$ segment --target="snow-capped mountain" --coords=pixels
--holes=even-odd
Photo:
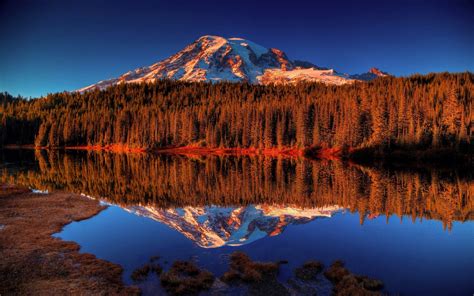
[[[320,208],[311,208],[307,209],[294,207],[271,205],[254,205],[243,207],[221,207],[211,206],[162,209],[150,206],[141,206],[137,205],[124,208],[129,212],[161,222],[178,231],[201,247],[206,248],[215,248],[225,246],[240,246],[268,236],[274,236],[280,234],[289,224],[300,224],[309,222],[319,217],[330,217],[342,208],[335,206],[331,206]]]
[[[366,80],[379,75],[371,72],[374,76],[370,76],[365,74],[355,75],[340,74],[332,69],[319,67],[309,62],[290,60],[283,51],[273,48],[268,49],[253,42],[242,38],[228,38],[206,35],[198,39],[174,55],[148,67],[143,67],[126,73],[117,78],[102,81],[78,90],[80,92],[96,89],[104,89],[110,86],[123,83],[134,83],[153,82],[160,79],[171,79],[187,81],[208,81],[215,82],[222,81],[239,82],[243,81],[258,84],[283,83],[295,83],[299,81],[312,81],[338,85],[342,84],[351,83],[356,80]]]

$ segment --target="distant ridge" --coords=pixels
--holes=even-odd
[[[359,74],[350,75],[349,78],[357,80],[369,81],[379,77],[389,76],[389,74],[378,69],[378,68],[372,67],[374,68],[369,69],[369,71],[365,73]]]

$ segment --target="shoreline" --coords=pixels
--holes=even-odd
[[[146,153],[169,154],[192,156],[217,155],[253,156],[261,155],[275,157],[281,156],[286,157],[299,157],[329,159],[342,159],[341,149],[337,148],[322,148],[315,153],[307,154],[308,148],[287,147],[279,148],[253,148],[221,147],[213,148],[209,147],[187,146],[174,147],[174,146],[153,149],[129,147],[124,145],[113,144],[103,146],[99,145],[85,146],[76,146],[52,147],[29,145],[5,145],[2,149],[19,149],[42,150],[71,150],[94,151],[101,151],[123,153]]]
[[[316,146],[303,148],[297,147],[267,148],[257,148],[217,147],[183,146],[177,147],[173,146],[153,149],[147,148],[131,147],[120,144],[105,145],[48,147],[29,145],[6,145],[0,148],[1,149],[58,150],[102,151],[116,153],[144,153],[178,155],[193,157],[210,155],[219,156],[261,156],[310,159],[346,161],[355,164],[366,166],[392,165],[404,167],[432,166],[437,167],[470,167],[474,165],[474,157],[473,153],[459,151],[451,148],[435,148],[423,150],[414,148],[411,149],[400,147],[390,150],[384,150],[377,147],[365,148],[320,147]]]
[[[98,151],[122,152],[127,153],[144,153],[152,151],[144,148],[133,148],[123,145],[115,145],[117,144],[103,146],[99,145],[85,146],[72,146],[56,147],[40,146],[36,146],[31,144],[25,145],[13,145],[9,144],[4,146],[0,148],[7,149],[19,149],[42,150],[75,150]]]
[[[0,263],[0,294],[63,294],[67,293],[80,294],[97,294],[106,292],[108,294],[139,294],[139,289],[132,286],[126,286],[122,280],[123,267],[101,259],[93,255],[79,252],[80,247],[77,243],[56,238],[51,235],[62,230],[64,226],[72,222],[84,220],[96,215],[106,208],[100,205],[98,201],[92,200],[73,193],[59,192],[44,194],[33,193],[30,189],[13,185],[0,184],[0,223],[2,227],[0,231],[0,257],[4,259]]]

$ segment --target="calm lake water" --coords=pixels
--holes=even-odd
[[[80,250],[124,266],[124,282],[132,284],[130,276],[133,270],[148,262],[150,257],[158,255],[165,270],[175,259],[190,259],[219,276],[228,269],[228,255],[235,251],[244,251],[253,259],[263,261],[289,260],[289,264],[282,265],[279,280],[284,283],[292,276],[294,269],[309,259],[319,260],[328,265],[336,259],[342,259],[351,271],[380,279],[384,282],[386,292],[407,295],[472,295],[474,291],[474,185],[472,172],[425,170],[414,171],[366,168],[339,162],[260,157],[191,157],[141,154],[131,155],[77,151],[64,153],[26,150],[0,150],[1,180],[44,190],[62,190],[79,193],[98,199],[111,206],[88,220],[69,224],[55,236],[80,243]],[[156,276],[139,285],[146,293],[161,292]],[[319,294],[329,294],[331,287],[323,279],[316,288]]]

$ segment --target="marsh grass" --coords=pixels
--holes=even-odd
[[[221,279],[225,282],[230,282],[236,280],[242,280],[245,282],[259,282],[263,280],[266,276],[272,277],[277,275],[279,270],[279,264],[272,262],[255,262],[250,259],[245,253],[239,252],[234,252],[230,257],[230,270],[225,273]]]
[[[318,261],[311,260],[306,262],[300,267],[296,268],[294,272],[296,277],[296,278],[307,281],[311,280],[315,280],[318,274],[322,271],[324,267],[322,263]]]
[[[132,272],[131,277],[134,282],[139,282],[144,280],[148,277],[149,273],[154,273],[159,276],[162,272],[163,270],[161,266],[155,263],[148,263],[136,269]]]
[[[352,273],[347,269],[342,261],[337,260],[323,273],[333,284],[333,291],[335,295],[381,295],[380,291],[384,288],[383,282],[375,279],[372,279],[366,276],[357,275]]]
[[[287,295],[288,291],[277,279],[280,264],[273,262],[258,262],[252,261],[244,252],[234,252],[230,257],[230,267],[228,271],[224,273],[221,279],[224,283],[233,284],[243,283],[249,285],[249,294],[254,295]]]
[[[95,255],[79,253],[79,245],[73,242],[68,242],[50,236],[62,230],[63,226],[74,221],[83,220],[95,215],[105,208],[96,201],[85,198],[75,194],[57,192],[43,195],[33,194],[29,189],[4,184],[0,186],[0,224],[5,225],[0,236],[0,295],[47,295],[70,294],[80,295],[89,294],[139,294],[139,289],[135,287],[125,287],[122,281],[122,268],[115,264],[99,259]]]
[[[195,295],[202,291],[210,289],[214,281],[214,275],[206,270],[199,269],[194,263],[187,261],[175,261],[167,272],[162,273],[160,279],[163,287],[170,295]]]

